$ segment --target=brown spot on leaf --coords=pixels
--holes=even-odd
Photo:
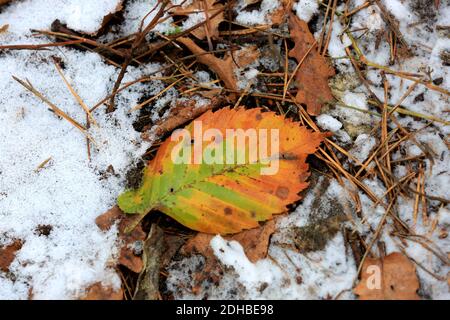
[[[289,194],[289,189],[285,187],[281,186],[277,188],[276,191],[275,195],[279,198],[284,200],[285,198],[286,200]]]
[[[298,160],[298,156],[292,153],[283,153],[282,155],[281,153],[281,158],[284,160]]]
[[[224,208],[224,211],[225,215],[231,215],[232,214],[232,210],[228,207]]]

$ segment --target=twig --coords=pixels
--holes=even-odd
[[[125,60],[122,65],[120,72],[114,85],[107,109],[107,113],[115,111],[115,98],[117,91],[119,88],[128,66],[132,61],[137,49],[141,46],[142,42],[145,40],[145,36],[155,27],[159,20],[163,15],[166,7],[170,1],[168,0],[163,0],[158,11],[152,20],[143,31],[140,32],[137,36],[126,56]],[[161,3],[159,2],[155,5],[157,6]]]

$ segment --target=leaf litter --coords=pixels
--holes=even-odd
[[[44,1],[32,0],[7,4],[0,15],[1,26],[8,26],[0,35],[2,78],[1,150],[6,159],[0,168],[0,248],[6,248],[19,238],[23,246],[8,251],[7,271],[0,272],[1,298],[84,298],[289,298],[320,299],[399,298],[385,287],[382,295],[364,290],[365,270],[372,264],[406,270],[402,275],[390,271],[382,276],[395,287],[408,274],[408,298],[448,299],[448,140],[448,74],[446,24],[449,13],[445,5],[424,7],[405,1],[377,1],[371,4],[358,0],[341,3],[330,1],[320,7],[313,1],[236,1],[235,8],[220,1],[195,1],[181,4],[180,14],[170,14],[181,2],[173,1],[162,11],[156,0],[133,0],[121,5],[119,1],[102,1],[101,5],[88,4],[89,15],[70,0],[50,9]],[[156,213],[132,225],[139,235],[124,235],[120,222],[110,219],[103,231],[93,221],[115,205],[117,196],[125,189],[128,169],[154,157],[160,145],[171,131],[192,121],[206,111],[229,105],[262,108],[289,117],[317,132],[321,128],[334,132],[308,161],[312,168],[311,189],[302,193],[303,200],[292,205],[289,214],[233,236],[193,235],[175,222]],[[91,142],[70,123],[47,111],[47,106],[16,84],[11,76],[20,78],[82,126],[93,137]],[[58,77],[52,61],[56,56],[64,74],[99,125],[98,129]],[[160,262],[143,257],[142,252],[158,257],[164,250],[160,243],[177,243]],[[158,237],[147,237],[147,246],[135,245],[159,227]],[[264,237],[263,243],[251,244],[255,233]],[[213,8],[205,14],[202,10],[204,3]],[[43,224],[50,232],[35,232]],[[207,270],[213,270],[213,279],[206,278]],[[36,171],[47,158],[52,162]],[[396,252],[402,252],[401,258],[392,259]],[[124,272],[119,263],[133,270]],[[181,12],[190,6],[195,12]],[[151,23],[153,30],[143,30]],[[120,69],[127,70],[120,79]]]

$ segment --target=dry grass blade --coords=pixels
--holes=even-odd
[[[73,40],[60,42],[52,43],[41,44],[31,45],[2,45],[0,46],[0,50],[40,50],[51,47],[65,46],[68,45],[78,44],[86,42],[84,39],[80,39],[76,40]]]
[[[46,159],[41,163],[39,164],[35,170],[36,174],[38,172],[45,167],[46,164],[49,163],[52,158],[53,157],[50,157]]]
[[[98,124],[92,115],[88,107],[77,93],[69,82],[66,78],[60,67],[56,61],[54,61],[54,64],[56,69],[66,85],[73,96],[86,113],[94,125],[98,126]]]
[[[130,111],[131,112],[138,110],[139,110],[148,104],[155,100],[162,95],[168,90],[176,85],[176,84],[185,79],[185,77],[183,77],[175,81],[171,84],[162,90],[157,94],[132,108]]]
[[[87,132],[86,128],[78,122],[70,117],[70,116],[60,109],[46,98],[38,91],[28,82],[26,82],[14,76],[12,76],[14,80],[21,84],[24,87],[49,106],[56,115],[61,117],[68,121],[70,123],[85,135],[93,144],[97,146],[96,142],[95,141]]]

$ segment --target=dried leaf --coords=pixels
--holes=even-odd
[[[103,34],[106,29],[107,29],[108,25],[113,18],[120,12],[122,11],[124,7],[123,4],[123,0],[119,0],[114,10],[103,17],[102,21],[100,26],[96,32],[89,34],[92,35],[98,35]]]
[[[14,260],[16,256],[17,250],[18,252],[21,248],[23,244],[21,240],[15,240],[10,244],[6,246],[2,247],[0,247],[0,271],[7,272],[9,271],[9,267],[10,265]]]
[[[419,287],[419,283],[414,265],[407,257],[400,253],[395,252],[381,259],[366,258],[361,271],[361,280],[354,289],[354,293],[362,300],[417,300],[421,298],[416,294]]]
[[[133,225],[136,218],[125,214],[121,211],[119,207],[115,206],[97,218],[96,221],[97,226],[102,230],[108,230],[116,221],[120,221],[118,226],[119,236],[122,242],[122,246],[118,260],[118,263],[137,273],[141,272],[143,265],[142,258],[135,254],[134,247],[137,241],[142,241],[145,239],[146,235],[139,224],[134,228],[129,233],[125,231],[129,225]]]
[[[258,227],[260,222],[272,219],[274,214],[279,214],[288,211],[286,206],[300,199],[299,192],[307,187],[308,166],[305,161],[308,154],[314,153],[325,135],[321,133],[314,133],[289,119],[277,115],[273,112],[264,112],[259,108],[249,110],[224,108],[214,112],[208,111],[185,128],[182,142],[168,138],[162,143],[155,157],[145,169],[142,185],[138,190],[130,190],[119,196],[118,203],[123,212],[145,214],[154,209],[163,212],[187,227],[201,232],[227,234]],[[236,144],[234,134],[237,129],[245,130],[253,129],[256,136],[261,129],[266,129],[267,136],[261,140],[253,139],[252,150],[260,149],[266,151],[274,147],[273,153],[249,161],[250,143]],[[191,163],[174,163],[172,155],[173,148],[181,149],[184,144],[185,159],[193,160],[194,150],[204,150],[197,153],[201,160],[212,150],[222,150],[222,157],[216,160],[222,163],[207,164],[204,160]],[[213,141],[202,139],[204,132],[208,129],[214,129],[219,136]],[[274,156],[278,162],[277,168],[269,175],[261,175],[262,170],[267,170],[271,165],[269,159],[275,160]],[[274,142],[269,136],[274,129],[279,135],[279,140]],[[246,156],[242,164],[237,164],[236,157],[239,154]],[[228,152],[235,161],[223,161]],[[200,122],[203,129],[194,130]]]
[[[0,33],[3,33],[7,31],[9,27],[9,24],[6,24],[0,27]]]
[[[203,15],[203,20],[206,20],[206,14],[209,20],[202,25],[191,32],[198,39],[202,40],[206,37],[208,31],[210,38],[217,38],[219,35],[218,25],[224,20],[223,10],[223,5],[219,3],[216,4],[217,0],[194,0],[192,4],[188,6],[184,7],[178,7],[174,10],[170,12],[174,15],[183,16],[187,16],[191,14],[197,14],[199,13]],[[219,11],[223,11],[213,17],[211,17]]]
[[[271,21],[273,25],[279,25],[284,22],[284,21],[288,15],[291,11],[294,3],[292,0],[281,0],[280,7],[271,14]]]
[[[101,282],[97,282],[86,289],[86,293],[82,298],[81,296],[80,300],[123,300],[123,290],[120,288],[116,291],[110,287],[106,287],[102,286]]]
[[[328,84],[328,78],[335,74],[334,69],[330,66],[325,58],[320,55],[315,44],[315,40],[308,27],[307,23],[291,13],[289,17],[289,22],[290,34],[295,44],[294,48],[289,51],[289,56],[295,58],[299,63],[303,61],[296,74],[295,79],[298,90],[296,97],[296,102],[306,104],[308,113],[312,115],[319,115],[323,104],[333,100],[333,96]],[[314,47],[310,50],[313,45]]]
[[[171,132],[178,127],[191,121],[205,112],[211,110],[215,108],[221,103],[223,99],[219,96],[211,97],[210,103],[206,103],[200,106],[197,105],[197,101],[193,99],[189,100],[181,100],[176,102],[176,106],[170,110],[168,116],[156,122],[152,128],[151,134],[157,137],[161,137],[170,132]],[[149,135],[148,128],[144,129],[143,139],[148,139]]]
[[[196,286],[200,286],[203,281],[208,279],[215,283],[219,283],[221,276],[221,268],[219,260],[216,257],[210,245],[210,242],[214,235],[202,233],[198,233],[195,237],[191,238],[181,249],[181,253],[185,255],[200,254],[205,258],[205,264],[202,270],[200,270],[193,275]],[[264,259],[267,255],[270,236],[274,233],[276,224],[275,220],[270,220],[261,227],[249,230],[245,230],[231,236],[225,236],[224,238],[229,241],[234,240],[239,242],[242,246],[249,260],[254,263],[261,259]]]
[[[207,66],[218,75],[218,76],[224,83],[226,88],[233,90],[238,90],[237,83],[237,79],[235,75],[235,69],[242,68],[259,57],[259,52],[255,46],[246,47],[233,54],[235,55],[227,54],[224,59],[218,58],[199,47],[195,42],[188,38],[181,38],[176,39],[186,46],[193,54],[197,56],[197,61]],[[253,58],[252,60],[246,57],[249,56]]]

